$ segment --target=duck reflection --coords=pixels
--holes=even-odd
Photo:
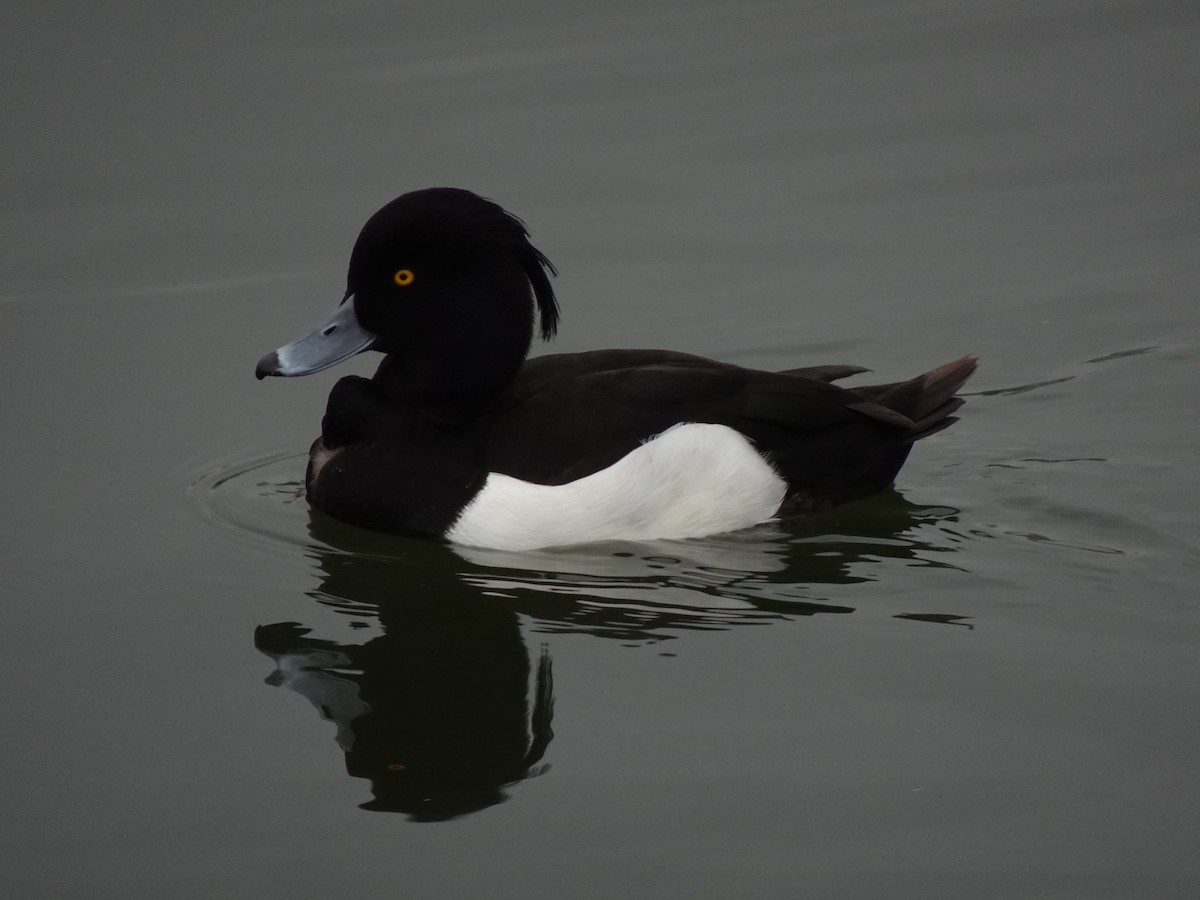
[[[301,693],[335,726],[349,775],[369,780],[373,797],[362,808],[405,813],[419,821],[444,820],[483,809],[506,800],[505,789],[544,770],[554,704],[551,659],[543,647],[534,666],[522,631],[578,632],[641,642],[664,640],[689,630],[723,628],[821,614],[848,614],[854,609],[824,601],[821,587],[870,580],[869,564],[887,556],[934,566],[940,549],[915,538],[916,526],[950,519],[955,511],[913,506],[894,493],[820,516],[699,541],[599,545],[520,553],[468,549],[365,532],[311,513],[309,550],[319,571],[318,608],[343,614],[358,634],[374,634],[362,643],[312,635],[314,630],[292,621],[258,627],[255,646],[277,665],[267,682]]]
[[[371,607],[383,632],[359,645],[312,637],[309,629],[290,622],[261,626],[255,632],[255,646],[276,662],[268,683],[289,688],[308,698],[327,720],[334,721],[349,775],[369,780],[374,799],[361,805],[365,809],[406,813],[417,821],[440,821],[489,807],[506,799],[503,788],[535,774],[552,736],[553,687],[550,657],[543,650],[533,673],[515,613],[475,593],[430,591],[402,597],[365,597],[358,592],[352,561],[330,557],[325,590],[344,590],[341,600]]]

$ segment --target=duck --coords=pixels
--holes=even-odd
[[[308,335],[266,354],[256,365],[256,378],[315,374],[367,350],[384,354],[372,378],[348,375],[333,384],[318,436],[310,449],[305,480],[308,502],[319,513],[356,527],[504,551],[599,542],[700,538],[812,512],[885,490],[893,484],[914,443],[952,425],[964,400],[956,394],[977,367],[975,356],[964,356],[905,381],[847,388],[834,382],[869,371],[854,365],[824,365],[763,371],[670,350],[604,349],[529,357],[535,333],[549,341],[557,332],[561,310],[550,278],[559,272],[534,244],[524,222],[490,199],[461,188],[436,187],[408,192],[387,203],[365,222],[350,256],[345,294],[330,316]]]

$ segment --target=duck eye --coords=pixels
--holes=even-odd
[[[396,285],[404,287],[408,286],[413,283],[415,277],[413,272],[408,269],[400,269],[395,272],[393,276],[393,280]]]

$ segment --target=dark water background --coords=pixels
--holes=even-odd
[[[1200,643],[1197,384],[1200,377],[1200,7],[1193,2],[506,3],[396,4],[335,0],[290,4],[10,4],[0,31],[3,110],[0,301],[1,559],[0,893],[7,897],[1196,897],[1200,891]],[[970,351],[983,359],[960,425],[920,445],[892,493],[808,520],[702,541],[503,554],[368,537],[311,520],[297,486],[328,386],[369,359],[309,379],[255,383],[253,362],[318,320],[340,298],[349,248],[364,218],[396,193],[439,183],[474,188],[518,212],[561,271],[561,351],[610,346],[666,346],[765,368],[848,361],[896,379]]]

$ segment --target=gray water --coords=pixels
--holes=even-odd
[[[393,5],[332,0],[292,4],[23,4],[9,8],[1,34],[4,95],[0,565],[3,574],[0,895],[17,898],[114,897],[1195,897],[1200,889],[1200,632],[1196,386],[1200,372],[1200,8],[1193,2],[534,3]],[[820,516],[705,540],[504,554],[364,535],[309,516],[299,484],[329,386],[369,358],[305,380],[254,382],[253,362],[320,319],[342,295],[346,257],[363,219],[397,193],[440,183],[473,188],[519,213],[560,271],[561,351],[611,346],[670,347],[764,368],[845,361],[894,380],[971,351],[982,357],[960,424],[918,446],[893,492]]]

